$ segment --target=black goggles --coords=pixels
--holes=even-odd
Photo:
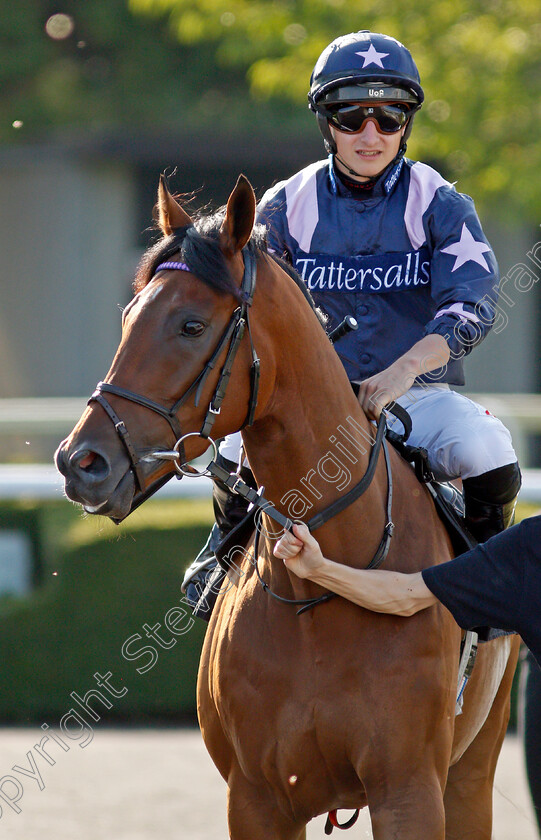
[[[404,127],[411,113],[411,109],[406,109],[402,106],[392,104],[372,105],[363,105],[356,102],[338,106],[327,106],[320,109],[331,125],[341,131],[351,133],[361,132],[367,120],[373,120],[379,132],[385,134],[394,134]]]

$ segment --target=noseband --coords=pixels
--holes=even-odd
[[[173,474],[168,474],[147,487],[141,463],[145,458],[139,457],[124,422],[117,414],[103,394],[111,394],[137,404],[154,412],[167,421],[175,436],[175,467],[179,480],[185,472],[183,468],[186,463],[184,444],[185,438],[196,435],[208,440],[215,421],[221,410],[235,357],[247,327],[250,340],[252,359],[250,375],[250,398],[248,412],[242,428],[253,423],[257,403],[260,363],[252,339],[249,321],[249,308],[252,304],[256,282],[256,257],[253,247],[249,244],[243,248],[244,270],[240,291],[241,303],[234,311],[211,356],[198,376],[171,408],[161,405],[145,396],[106,382],[99,382],[88,403],[96,402],[102,407],[113,423],[116,431],[127,453],[140,493],[132,505],[130,513],[165,483]],[[195,407],[199,405],[204,384],[226,346],[227,354],[205,416],[200,432],[183,435],[177,415],[179,410],[189,397],[195,392]],[[189,266],[182,262],[164,261],[155,268],[153,275],[163,270],[176,270],[190,272]],[[172,254],[179,250],[187,228],[177,231],[174,245],[167,253]],[[165,460],[171,460],[171,452],[156,452],[152,460],[163,454]]]

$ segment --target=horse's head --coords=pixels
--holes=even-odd
[[[195,226],[161,179],[158,194],[158,215],[163,238],[144,255],[135,282],[135,296],[123,312],[121,341],[105,381],[99,384],[78,424],[56,452],[56,464],[64,476],[67,497],[83,505],[86,511],[121,519],[170,476],[176,465],[166,458],[175,445],[182,464],[206,451],[207,436],[220,437],[252,420],[256,401],[254,350],[247,323],[256,270],[256,256],[248,245],[255,218],[255,198],[251,185],[242,175],[230,196],[224,217],[200,220]]]

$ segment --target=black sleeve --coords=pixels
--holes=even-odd
[[[450,611],[459,625],[465,629],[486,626],[518,631],[528,644],[532,631],[539,637],[538,625],[541,606],[541,516],[535,516],[493,537],[485,543],[446,563],[426,569],[422,572],[425,583],[432,592]]]

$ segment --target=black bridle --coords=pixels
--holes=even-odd
[[[202,391],[208,376],[214,368],[223,351],[227,346],[227,354],[198,436],[208,440],[214,423],[221,410],[235,357],[247,329],[250,340],[252,359],[250,378],[250,398],[247,416],[242,427],[253,424],[257,403],[260,369],[260,363],[252,339],[249,320],[249,309],[252,304],[256,282],[256,257],[253,246],[249,244],[242,250],[244,270],[240,291],[241,304],[234,310],[211,356],[198,376],[172,407],[168,408],[147,397],[110,383],[100,381],[87,403],[97,402],[104,410],[113,423],[116,431],[127,453],[139,490],[130,508],[130,513],[171,478],[173,474],[168,474],[147,487],[142,466],[143,458],[139,456],[124,422],[117,414],[103,394],[111,394],[149,409],[167,421],[175,436],[176,443],[172,451],[154,453],[153,461],[163,455],[166,460],[174,460],[178,479],[188,472],[182,468],[186,463],[184,439],[195,434],[183,435],[178,417],[178,411],[195,391],[195,407],[199,405]],[[189,272],[190,268],[184,263],[169,260],[161,263],[154,269],[153,276],[162,270],[179,270]],[[178,237],[175,250],[181,245]],[[180,235],[182,239],[185,234],[184,228]]]

